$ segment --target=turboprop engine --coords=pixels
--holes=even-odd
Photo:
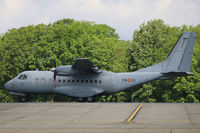
[[[71,65],[66,65],[68,66],[59,66],[55,68],[52,68],[51,71],[53,72],[58,76],[67,76],[79,74],[81,73],[77,70],[73,69]]]

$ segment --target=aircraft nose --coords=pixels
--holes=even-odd
[[[8,88],[8,82],[4,84],[5,89],[7,90]]]
[[[4,84],[5,89],[7,90],[11,89],[10,88],[11,81],[8,81],[8,82]]]

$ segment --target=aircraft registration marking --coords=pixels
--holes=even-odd
[[[122,82],[136,82],[136,79],[134,78],[122,78]]]

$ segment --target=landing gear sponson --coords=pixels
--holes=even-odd
[[[85,101],[90,102],[94,102],[95,100],[95,98],[93,97],[79,97],[78,100],[80,102],[87,102]]]

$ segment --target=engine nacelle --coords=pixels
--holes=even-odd
[[[61,76],[66,76],[79,74],[80,72],[74,69],[73,69],[71,65],[66,65],[68,66],[59,66],[55,68],[56,75]]]

